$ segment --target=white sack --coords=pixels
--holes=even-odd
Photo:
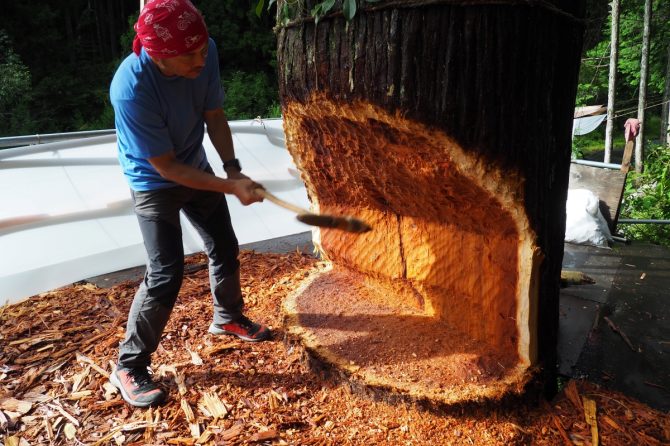
[[[586,244],[601,247],[608,247],[608,241],[612,241],[612,237],[606,221],[599,209],[599,199],[592,191],[585,189],[569,189],[566,207],[566,224],[565,241],[578,244]]]

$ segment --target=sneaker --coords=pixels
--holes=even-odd
[[[112,384],[119,389],[124,400],[129,404],[136,407],[145,407],[162,403],[166,397],[165,393],[152,379],[146,368],[134,368],[132,369],[117,369],[111,374],[109,379]]]
[[[272,334],[270,329],[267,326],[255,323],[250,320],[244,315],[237,320],[226,324],[218,324],[212,323],[209,328],[208,332],[215,335],[222,335],[224,334],[233,335],[243,340],[251,342],[256,342],[266,340],[270,338]]]

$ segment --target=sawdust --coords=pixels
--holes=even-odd
[[[399,404],[371,398],[344,380],[334,379],[311,369],[300,345],[284,341],[282,302],[319,264],[315,259],[300,253],[285,255],[241,253],[243,286],[249,316],[272,325],[277,333],[274,341],[254,345],[228,338],[217,338],[206,333],[212,314],[206,269],[188,275],[152,366],[160,382],[169,391],[170,399],[163,407],[139,410],[126,405],[106,380],[123,334],[123,326],[136,284],[126,283],[104,290],[84,282],[37,296],[19,304],[0,308],[0,437],[6,445],[43,444],[185,444],[397,445],[523,445],[591,444],[592,429],[584,417],[583,398],[595,401],[597,424],[602,445],[661,445],[670,443],[670,417],[632,399],[585,382],[572,382],[555,400],[535,405],[521,402],[511,405],[429,409],[417,404]],[[204,263],[202,256],[189,257],[190,265]],[[372,361],[381,359],[371,347],[366,347]]]

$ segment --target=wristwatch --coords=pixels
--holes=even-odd
[[[224,170],[226,170],[231,167],[236,169],[239,173],[242,170],[241,165],[239,159],[235,158],[224,162],[223,165]]]

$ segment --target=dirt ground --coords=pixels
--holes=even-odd
[[[375,397],[333,376],[312,369],[303,349],[294,342],[286,342],[282,326],[282,300],[315,268],[322,267],[314,258],[298,252],[290,254],[262,254],[246,251],[241,254],[243,287],[249,316],[273,326],[276,333],[273,341],[253,345],[227,337],[218,338],[206,333],[211,319],[211,300],[204,258],[198,255],[187,258],[192,273],[186,274],[181,294],[154,359],[153,372],[169,393],[169,402],[157,408],[135,409],[125,404],[107,379],[116,358],[118,342],[123,338],[124,323],[136,284],[128,282],[103,290],[85,282],[43,294],[19,304],[0,308],[0,438],[5,445],[145,445],[182,444],[233,445],[242,444],[346,445],[670,445],[670,416],[652,409],[631,398],[584,381],[569,381],[555,400],[515,404],[426,409],[425,405]]]

